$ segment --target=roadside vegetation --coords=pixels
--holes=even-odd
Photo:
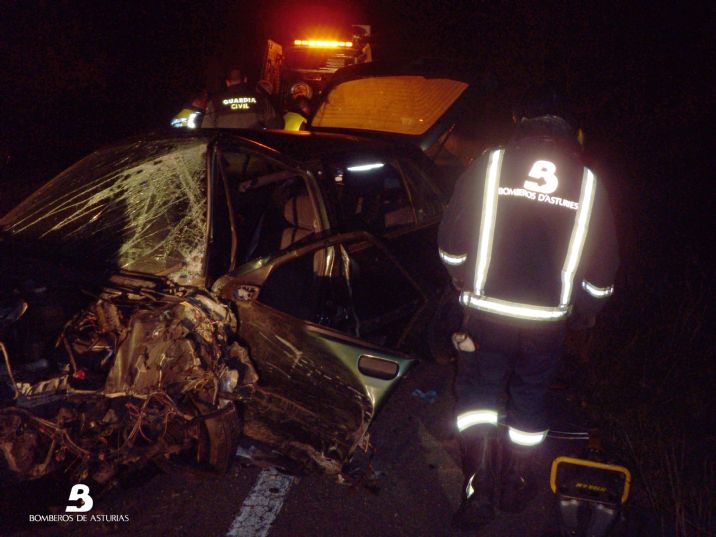
[[[716,402],[713,396],[716,364],[714,336],[705,325],[714,292],[714,283],[709,272],[687,248],[676,246],[662,258],[642,250],[629,254],[622,269],[621,293],[617,294],[594,330],[578,342],[579,370],[576,391],[584,396],[582,404],[623,463],[631,469],[634,481],[626,515],[641,521],[638,535],[704,537],[716,535],[716,430],[714,426]],[[667,257],[678,262],[667,271],[662,270]]]

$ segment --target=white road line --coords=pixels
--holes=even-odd
[[[226,537],[266,537],[271,526],[281,509],[285,498],[295,477],[282,474],[274,469],[266,469],[260,473],[254,486],[244,501],[241,510],[233,522]]]

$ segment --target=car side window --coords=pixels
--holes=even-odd
[[[350,288],[344,264],[345,256],[341,247],[332,246],[310,252],[282,263],[273,268],[261,288],[258,301],[299,319],[322,325],[354,336],[358,336],[358,324],[352,306]]]
[[[411,193],[418,224],[431,219],[441,214],[442,210],[442,202],[437,189],[423,171],[412,161],[405,159],[400,161],[400,165]]]
[[[344,263],[350,288],[353,309],[358,323],[358,329],[360,337],[380,345],[393,348],[399,347],[403,336],[409,327],[414,315],[423,302],[423,297],[419,290],[409,277],[387,253],[371,242],[362,241],[348,244],[343,247],[349,261]]]
[[[371,242],[361,240],[337,245],[311,252],[285,262],[273,268],[263,285],[258,300],[276,309],[300,319],[316,323],[359,338],[387,347],[398,347],[415,313],[423,302],[423,297],[410,279],[384,251]]]
[[[246,151],[224,150],[221,154],[221,161],[230,191],[232,210],[235,218],[238,238],[237,253],[238,264],[286,249],[319,231],[319,222],[316,210],[303,175],[262,156]]]
[[[415,219],[409,195],[399,168],[390,163],[378,163],[370,164],[355,164],[336,169],[334,178],[342,217],[348,229],[362,229],[378,234],[397,228],[415,224]]]

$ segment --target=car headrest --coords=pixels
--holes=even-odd
[[[315,216],[313,207],[308,193],[300,193],[287,200],[284,206],[284,218],[288,221],[291,226],[313,231],[316,229],[315,222]]]

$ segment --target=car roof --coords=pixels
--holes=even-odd
[[[415,147],[406,143],[398,143],[368,136],[318,132],[270,130],[224,129],[202,129],[198,130],[180,129],[172,129],[152,132],[127,139],[117,143],[129,143],[141,140],[169,140],[203,139],[207,144],[215,140],[219,141],[247,143],[261,150],[276,153],[298,165],[305,164],[317,159],[349,153],[375,154],[399,156],[422,160],[424,155]]]
[[[400,144],[373,137],[348,134],[284,131],[278,130],[266,131],[235,131],[222,134],[226,137],[237,136],[255,142],[273,149],[294,161],[303,163],[328,156],[351,152],[390,154],[405,154],[409,156],[416,156],[422,154],[409,144]]]

